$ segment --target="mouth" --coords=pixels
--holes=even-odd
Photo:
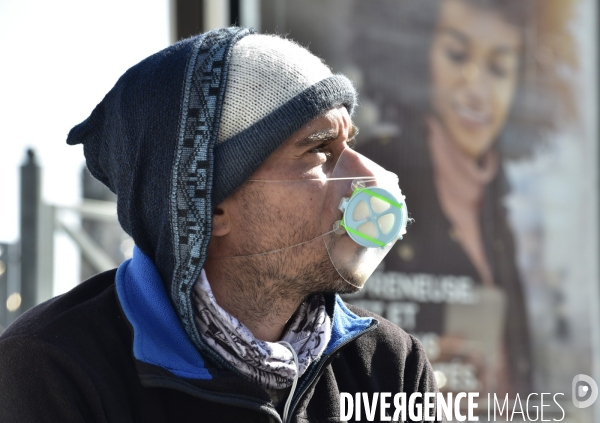
[[[490,114],[486,112],[479,110],[474,109],[470,107],[454,103],[452,108],[458,117],[461,123],[465,126],[474,129],[481,129],[491,124],[492,119]]]

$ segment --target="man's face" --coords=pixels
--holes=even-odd
[[[351,292],[357,290],[342,279],[331,262],[322,235],[331,230],[333,223],[340,218],[341,213],[335,210],[341,199],[328,196],[328,184],[338,158],[352,144],[354,131],[349,115],[344,107],[338,107],[311,121],[288,139],[274,152],[265,161],[249,180],[218,207],[226,218],[229,225],[225,234],[216,226],[209,248],[209,258],[217,256],[244,256],[229,260],[228,265],[244,269],[248,278],[254,279],[256,283],[263,283],[268,280],[290,290],[307,295],[314,292]],[[353,242],[346,237],[346,242]],[[338,203],[331,207],[333,201]]]

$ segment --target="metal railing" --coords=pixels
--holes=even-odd
[[[84,220],[118,224],[116,202],[86,199],[76,206],[58,206],[45,203],[41,197],[41,170],[36,161],[34,150],[29,149],[25,163],[21,167],[21,200],[19,269],[20,273],[18,292],[13,292],[14,296],[11,304],[8,303],[8,287],[0,281],[0,304],[7,302],[6,306],[12,305],[18,315],[32,307],[52,297],[53,289],[54,241],[57,231],[66,234],[80,249],[82,257],[91,267],[94,272],[100,272],[117,267],[118,263],[108,253],[91,235],[82,228],[78,221]],[[10,322],[0,314],[0,324]],[[1,307],[4,314],[6,307]]]

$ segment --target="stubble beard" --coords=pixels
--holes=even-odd
[[[228,281],[237,288],[231,299],[238,310],[255,319],[266,319],[283,311],[283,307],[292,302],[298,305],[309,296],[316,293],[354,293],[360,289],[347,282],[336,269],[330,258],[325,245],[325,241],[329,235],[321,236],[320,222],[299,221],[287,215],[274,215],[261,191],[245,186],[245,192],[241,194],[241,203],[244,211],[245,227],[254,229],[238,240],[237,257],[223,262],[223,272]],[[296,211],[296,216],[311,216],[311,213],[303,213]],[[273,228],[282,228],[275,234]]]

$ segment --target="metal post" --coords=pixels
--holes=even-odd
[[[55,206],[46,204],[42,201],[40,204],[38,226],[38,253],[37,276],[37,284],[36,305],[53,297],[54,244],[54,234],[56,227]]]
[[[0,307],[0,314],[4,318],[0,323],[5,329],[19,316],[21,309],[20,282],[19,278],[20,272],[20,267],[19,252],[20,248],[18,244],[2,244],[2,260],[6,266],[5,271],[0,277]]]
[[[0,243],[0,333],[3,332],[7,325],[7,313],[6,304],[8,288],[8,267],[9,263],[8,256],[8,244],[4,244]]]
[[[203,32],[204,12],[204,0],[170,0],[174,3],[171,6],[171,12],[175,15],[171,17],[171,23],[173,26],[171,33],[175,41],[181,40],[197,34]]]
[[[41,171],[35,159],[35,154],[32,149],[28,149],[26,161],[21,167],[21,217],[20,221],[21,241],[21,286],[20,291],[21,303],[17,313],[20,314],[37,304],[37,288],[39,255],[38,244],[40,210],[41,196]]]
[[[239,0],[239,15],[240,20],[239,25],[246,27],[250,27],[254,28],[257,32],[261,32],[261,0]],[[233,11],[232,12],[232,21],[234,17]],[[233,6],[229,7],[233,10]]]
[[[207,31],[218,28],[230,26],[230,5],[228,1],[218,0],[203,0],[203,31]]]
[[[99,272],[117,267],[125,258],[121,250],[121,245],[126,236],[118,223],[116,208],[117,197],[103,184],[91,175],[85,166],[82,173],[82,195],[84,200],[77,213],[81,216],[81,229],[66,224],[67,222],[59,222],[62,229],[80,246],[82,255],[81,268],[81,280],[86,280]]]

